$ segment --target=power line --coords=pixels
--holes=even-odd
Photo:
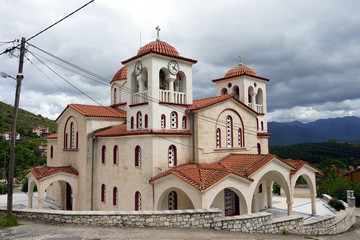
[[[95,1],[93,0],[90,1],[81,7],[69,14],[64,17],[58,21],[41,31],[39,32],[27,39],[27,42],[41,34],[49,29],[54,26],[61,22],[72,15],[79,11],[83,8],[90,4],[91,3]]]
[[[92,72],[67,61],[58,57],[53,54],[50,53],[31,44],[29,44],[38,50],[58,60],[90,75],[101,80],[102,81],[107,83],[107,84],[111,81],[99,75]],[[223,127],[226,127],[226,121],[213,118],[198,113],[198,117],[203,120],[213,124],[215,125],[216,124]],[[244,130],[243,126],[235,123],[234,122],[232,126],[241,128],[245,133],[250,135],[257,136],[258,131],[257,128],[259,127],[248,126],[250,125],[244,125]],[[114,84],[120,87],[118,88],[125,93],[129,94],[138,93],[133,90],[130,89],[125,86],[120,86],[116,83]],[[183,112],[185,109],[171,105],[165,105],[165,106],[170,108],[171,109]],[[152,97],[146,96],[147,100],[157,103],[159,102],[159,99],[157,99]],[[84,75],[72,70],[60,65],[58,65],[73,72],[85,77]],[[322,138],[316,137],[311,137],[307,136],[307,138],[319,139],[323,139]],[[297,134],[281,133],[284,135],[295,135]],[[92,78],[86,77],[94,81],[98,82],[100,82]],[[45,59],[47,60],[51,62],[52,62],[52,61],[46,58]],[[253,129],[255,130],[251,130],[251,128]],[[296,136],[300,136],[302,135],[298,135]],[[56,63],[53,62],[55,65]]]

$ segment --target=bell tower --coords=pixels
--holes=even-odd
[[[156,26],[157,36],[155,41],[151,42],[140,48],[136,56],[130,58],[122,62],[127,68],[127,81],[126,85],[130,92],[127,97],[127,117],[128,123],[127,130],[171,130],[188,129],[187,118],[185,111],[187,105],[192,104],[192,65],[198,61],[191,59],[182,57],[174,47],[167,43],[160,40],[160,28]]]

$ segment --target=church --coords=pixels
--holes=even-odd
[[[203,209],[218,208],[222,210],[224,216],[229,216],[255,213],[272,206],[272,186],[276,181],[285,193],[288,213],[292,214],[293,193],[297,179],[302,176],[308,183],[312,205],[312,213],[316,215],[316,175],[320,171],[307,162],[281,158],[268,153],[268,139],[271,135],[267,130],[267,107],[266,86],[270,80],[260,76],[252,69],[240,63],[216,79],[212,80],[216,87],[216,97],[194,100],[192,88],[193,84],[192,67],[198,61],[181,55],[176,48],[159,38],[159,28],[157,28],[157,39],[141,47],[135,55],[121,62],[123,66],[114,76],[110,84],[111,106],[100,106],[77,104],[69,104],[56,120],[58,127],[58,133],[47,137],[48,149],[46,166],[33,168],[28,171],[28,208],[33,206],[33,189],[36,184],[38,191],[38,207],[43,208],[45,198],[54,199],[61,209],[70,210],[132,211],[151,210]]]

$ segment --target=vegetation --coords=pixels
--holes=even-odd
[[[18,220],[16,216],[14,215],[12,215],[8,217],[1,215],[0,216],[0,228],[16,226],[20,225],[18,224]]]
[[[351,166],[360,166],[360,144],[356,143],[342,143],[334,141],[330,141],[322,143],[305,143],[288,146],[278,146],[270,147],[269,152],[284,159],[291,158],[297,160],[304,160],[314,165],[324,172],[326,178],[319,179],[317,185],[318,189],[317,192],[319,195],[323,194],[327,194],[335,198],[345,201],[347,201],[347,194],[346,190],[354,190],[354,194],[356,199],[356,205],[360,207],[360,184],[354,181],[351,181],[338,173],[336,169],[347,169]],[[304,179],[299,179],[297,183],[304,183]]]
[[[329,205],[338,211],[346,209],[345,208],[345,207],[341,201],[335,198],[334,198],[329,201]]]
[[[19,109],[18,114],[17,131],[21,136],[30,137],[34,137],[32,133],[32,129],[38,126],[49,127],[50,133],[55,133],[57,130],[57,124],[52,120],[45,118],[40,115],[36,115],[30,112],[26,111],[22,109]],[[12,127],[13,106],[7,104],[0,101],[0,133],[4,132],[11,131]]]
[[[347,166],[356,166],[360,165],[360,143],[342,143],[334,141],[329,141],[322,143],[304,143],[288,146],[270,146],[269,149],[270,153],[274,154],[281,158],[291,158],[297,160],[303,160],[315,165],[321,169],[324,167],[334,165],[341,168],[345,168]]]

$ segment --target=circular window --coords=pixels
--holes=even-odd
[[[228,85],[228,88],[231,88],[232,84],[230,83],[228,83],[227,87]]]
[[[257,87],[257,85],[258,84],[254,83],[254,87]]]

